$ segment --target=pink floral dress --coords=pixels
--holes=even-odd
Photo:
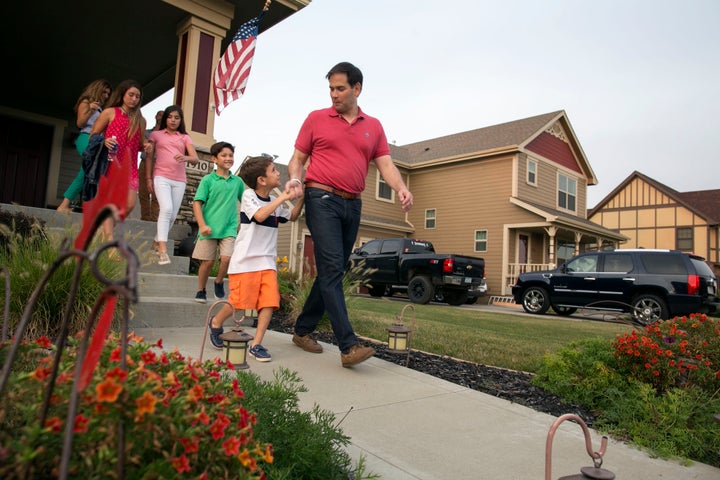
[[[110,138],[115,136],[118,143],[117,159],[122,160],[126,156],[125,151],[129,151],[129,158],[134,161],[131,162],[130,184],[129,189],[137,192],[139,188],[139,182],[138,165],[137,161],[140,145],[141,133],[140,129],[128,140],[128,132],[130,124],[129,118],[125,112],[119,107],[114,107],[114,118],[108,125],[105,131],[105,138]]]

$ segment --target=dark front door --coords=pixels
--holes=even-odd
[[[45,207],[46,188],[53,132],[54,127],[0,115],[0,203],[16,203],[24,206]]]

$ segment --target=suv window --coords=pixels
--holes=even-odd
[[[691,262],[693,265],[697,274],[701,276],[708,277],[715,277],[714,273],[708,264],[704,261],[696,258],[690,257]]]
[[[663,254],[641,253],[639,256],[642,263],[647,273],[653,274],[670,275],[682,275],[687,274],[687,269],[683,258],[681,255],[673,254]]]
[[[633,266],[632,258],[630,254],[625,254],[609,253],[604,256],[604,265],[603,272],[624,273],[632,272]]]
[[[598,271],[597,267],[598,259],[598,254],[592,254],[580,256],[570,261],[566,266],[566,270],[568,273],[577,272],[594,272]]]

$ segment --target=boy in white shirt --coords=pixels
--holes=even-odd
[[[294,221],[299,217],[303,203],[302,196],[297,202],[291,212],[284,204],[293,197],[288,191],[282,191],[278,197],[271,196],[271,191],[280,186],[280,174],[271,157],[266,156],[247,158],[241,165],[239,175],[244,181],[247,187],[242,196],[240,220],[241,224],[235,243],[228,270],[230,287],[229,302],[237,309],[257,310],[258,314],[257,329],[248,353],[258,361],[267,362],[273,358],[262,344],[263,337],[269,325],[273,311],[279,308],[280,297],[276,266],[278,225],[290,221]],[[222,348],[222,341],[218,338],[223,332],[223,324],[232,314],[231,306],[225,304],[217,314],[210,319],[210,337],[212,345],[217,348]]]

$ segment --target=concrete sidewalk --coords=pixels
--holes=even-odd
[[[309,409],[315,404],[335,414],[343,431],[351,437],[350,454],[356,460],[365,455],[368,470],[387,480],[412,480],[545,479],[545,447],[549,429],[556,418],[510,402],[447,382],[373,357],[352,369],[341,368],[338,348],[325,343],[323,354],[307,353],[292,344],[290,335],[268,330],[263,343],[273,355],[272,362],[262,363],[249,358],[250,371],[270,380],[274,370],[281,366],[298,372],[309,392],[301,394],[301,408]],[[602,468],[612,471],[617,479],[634,480],[679,479],[720,480],[720,469],[697,463],[687,467],[674,462],[650,458],[647,454],[620,443],[609,441]],[[592,466],[580,426],[565,421],[556,432],[552,448],[552,479],[579,474],[581,467]],[[184,355],[199,359],[204,329],[199,327],[184,328],[137,328],[134,332],[150,342],[162,337],[164,349],[173,350],[176,346]],[[212,347],[208,338],[203,353],[203,359],[218,357],[221,352]],[[600,449],[600,436],[593,431],[593,450]],[[253,328],[246,328],[247,333],[254,334]]]

